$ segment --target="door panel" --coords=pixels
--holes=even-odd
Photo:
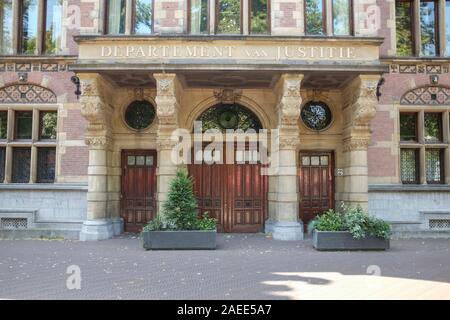
[[[156,191],[156,181],[157,155],[155,150],[124,150],[122,153],[122,177],[121,200],[121,216],[124,220],[124,227],[126,232],[140,232],[145,224],[154,218],[156,205],[155,197]]]
[[[299,172],[299,190],[300,194],[299,213],[299,217],[303,222],[306,230],[308,223],[316,217],[316,215],[334,207],[334,177],[333,173],[334,159],[332,153],[313,153],[301,152],[299,161],[300,163]]]
[[[218,231],[223,232],[258,232],[262,231],[264,222],[267,217],[267,199],[268,181],[267,176],[261,176],[261,164],[204,164],[189,164],[189,170],[190,174],[194,179],[194,186],[195,194],[198,200],[200,215],[207,211],[211,217],[218,219]],[[227,156],[223,153],[224,160]]]

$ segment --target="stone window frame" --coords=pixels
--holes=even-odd
[[[55,148],[55,152],[56,156],[55,161],[55,178],[53,183],[57,183],[57,175],[59,163],[58,159],[59,131],[60,122],[59,119],[59,105],[57,104],[21,105],[9,104],[7,105],[0,105],[0,111],[7,111],[7,136],[6,140],[0,140],[0,147],[4,147],[6,149],[5,162],[5,177],[4,181],[0,182],[0,185],[12,183],[13,148],[18,147],[31,148],[30,171],[30,179],[29,184],[42,184],[37,181],[37,176],[38,148],[43,147],[48,147]],[[15,122],[15,111],[33,111],[32,126],[32,138],[28,140],[14,140]],[[40,140],[40,134],[39,130],[40,126],[40,117],[38,113],[48,111],[57,112],[57,136],[55,140]]]
[[[437,3],[437,17],[436,27],[437,39],[438,41],[436,45],[437,54],[434,56],[421,56],[421,35],[420,12],[420,4],[421,0],[395,0],[395,2],[403,1],[404,2],[411,2],[413,6],[412,32],[413,42],[413,57],[427,58],[440,57],[446,57],[447,46],[446,39],[446,19],[450,19],[450,17],[446,17],[445,9],[447,0],[434,0],[435,3]],[[406,58],[402,56],[398,57]],[[397,34],[394,35],[397,37]],[[396,51],[396,45],[395,48]]]
[[[135,0],[126,0],[125,15],[125,30],[124,35],[134,35],[135,33],[136,12],[135,9]],[[108,34],[108,27],[109,1],[101,0],[102,16],[104,17],[103,24],[103,28],[102,33],[105,35],[110,35],[113,36],[121,34]],[[152,0],[152,20],[151,33],[147,34],[142,34],[143,36],[147,35],[151,35],[155,34],[155,0]]]
[[[34,56],[38,55],[39,56],[59,56],[63,55],[62,51],[56,54],[47,54],[45,51],[45,42],[46,14],[47,0],[38,0],[38,9],[37,30],[36,43],[37,43],[35,51],[32,55]],[[17,55],[26,56],[30,56],[30,54],[22,53],[20,52],[21,40],[20,42],[21,32],[21,28],[22,18],[20,13],[21,9],[21,0],[13,0],[12,2],[13,22],[14,20],[12,34],[13,34],[12,47],[12,56]]]
[[[399,178],[399,183],[404,184],[401,177],[401,162],[400,157],[402,149],[414,149],[419,150],[418,162],[417,166],[419,171],[418,176],[419,180],[417,184],[422,185],[427,185],[426,168],[426,162],[425,158],[427,149],[438,149],[443,150],[444,155],[443,168],[443,178],[441,184],[450,184],[450,106],[406,105],[400,105],[398,108],[397,138],[399,147],[398,166]],[[442,142],[436,143],[429,143],[425,142],[424,132],[425,128],[424,119],[425,113],[440,113],[442,116]],[[405,142],[400,139],[400,113],[417,113],[417,141],[413,142]]]

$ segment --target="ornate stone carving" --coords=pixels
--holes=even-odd
[[[360,138],[350,138],[344,141],[344,151],[349,152],[347,151],[363,150],[367,150],[370,143],[370,138],[366,137],[362,137]]]
[[[109,144],[109,138],[105,136],[92,136],[90,137],[86,137],[85,139],[85,143],[89,146],[93,146],[100,147],[107,146],[105,145]]]
[[[238,89],[225,88],[223,89],[215,89],[214,91],[214,95],[217,100],[224,104],[233,104],[242,97],[242,90]]]
[[[299,137],[297,136],[281,136],[279,140],[279,149],[296,149],[299,143]]]
[[[156,104],[157,114],[159,121],[159,125],[171,125],[176,126],[178,122],[178,113],[179,105],[177,97],[176,87],[175,83],[176,79],[176,74],[154,74],[154,76],[157,81],[157,95],[155,100]]]
[[[377,89],[378,81],[366,81],[362,80],[360,85],[356,92],[354,99],[354,120],[354,125],[363,126],[368,126],[370,122],[376,113],[377,97]]]
[[[302,100],[300,94],[300,89],[303,76],[299,75],[295,76],[288,75],[283,77],[279,80],[281,81],[280,96],[278,105],[279,123],[282,126],[287,125],[296,126],[300,115],[300,111]]]

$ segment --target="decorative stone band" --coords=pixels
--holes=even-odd
[[[85,143],[90,147],[105,148],[109,146],[110,146],[112,141],[110,137],[104,136],[87,136],[85,139]]]
[[[419,87],[407,92],[401,99],[400,103],[403,105],[450,105],[450,88],[441,86],[426,86],[424,87]]]
[[[26,84],[23,83],[19,84],[14,84],[6,86],[0,89],[0,104],[13,103],[27,104],[32,103],[56,103],[57,99],[56,95],[50,90],[41,86],[33,84]]]
[[[370,138],[368,137],[363,137],[361,138],[351,138],[344,140],[344,152],[355,151],[361,150],[363,151],[367,150],[370,143]]]

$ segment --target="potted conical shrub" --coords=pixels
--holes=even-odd
[[[216,219],[210,218],[206,213],[203,217],[199,218],[198,213],[198,204],[193,192],[193,183],[192,179],[188,174],[187,170],[181,169],[177,173],[175,178],[171,181],[167,200],[163,204],[162,212],[158,214],[156,218],[148,223],[144,228],[141,234],[142,242],[144,249],[148,250],[189,249],[216,249]]]

